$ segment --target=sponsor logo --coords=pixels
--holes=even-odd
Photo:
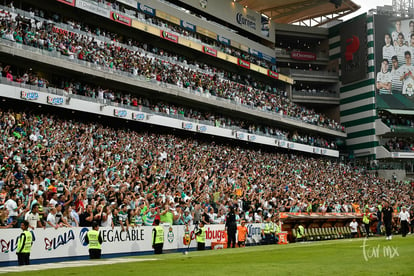
[[[115,21],[122,24],[130,26],[131,24],[131,19],[128,17],[122,15],[118,13],[114,12],[111,11],[110,18]]]
[[[255,141],[256,140],[256,136],[254,135],[248,135],[248,140],[251,141]]]
[[[56,97],[48,96],[47,99],[47,103],[55,105],[62,105],[64,101],[64,98],[62,97]]]
[[[145,114],[143,113],[132,113],[132,119],[137,120],[144,120],[145,118]]]
[[[256,19],[252,16],[248,15],[244,16],[243,15],[242,13],[237,13],[236,16],[236,20],[238,24],[246,26],[252,29],[256,30]]]
[[[16,251],[18,245],[18,241],[20,236],[20,234],[14,239],[8,240],[0,239],[1,254],[2,253],[8,254],[7,253]],[[36,240],[35,235],[33,231],[30,231],[32,235],[32,241],[34,242]]]
[[[71,230],[69,230],[69,231],[65,233],[60,235],[56,238],[56,237],[52,239],[44,238],[45,246],[45,250],[50,251],[53,249],[54,250],[61,246],[65,245],[71,241],[76,239],[73,231]]]
[[[224,249],[224,245],[222,244],[215,244],[214,246],[214,250],[217,250]]]
[[[291,54],[292,59],[301,60],[316,60],[316,54],[308,52],[306,52],[292,51]]]
[[[82,228],[79,235],[79,239],[82,245],[83,246],[87,246],[88,244],[86,242],[86,236],[89,230],[88,228]]]
[[[127,110],[122,110],[114,109],[114,116],[123,118],[127,116]]]
[[[177,43],[178,41],[178,36],[177,36],[166,31],[162,31],[161,29],[161,37],[167,40]]]
[[[207,131],[207,126],[202,125],[198,125],[197,127],[197,131],[202,132],[203,133]]]
[[[359,50],[360,46],[360,42],[358,37],[354,35],[353,34],[352,38],[348,38],[346,41],[346,45],[345,58],[346,61],[353,61],[354,59],[354,54]]]
[[[69,31],[53,26],[52,31],[53,32],[59,34],[68,35],[72,37],[76,36],[75,35],[75,33]]]
[[[39,96],[38,92],[31,92],[21,91],[21,97],[22,99],[31,100],[36,100],[40,97]]]
[[[230,41],[229,39],[219,35],[218,34],[217,39],[218,41],[224,44],[229,45],[230,45]]]
[[[260,55],[259,51],[258,51],[254,49],[249,48],[250,53],[259,57],[260,57]]]
[[[239,139],[244,139],[244,133],[236,133],[236,138]]]
[[[188,30],[195,32],[196,30],[196,26],[192,24],[185,21],[181,20],[181,25],[182,27],[187,29]]]
[[[78,7],[87,11],[100,15],[107,17],[109,16],[109,11],[106,9],[89,3],[82,0],[77,0],[76,3],[76,7]]]
[[[75,5],[75,0],[56,0],[59,2],[67,4],[73,6]]]
[[[254,224],[247,224],[246,226],[248,230],[248,237],[250,238],[254,236],[260,236],[261,234],[261,228],[253,225]]]
[[[132,228],[134,229],[130,229],[127,231],[122,231],[117,229],[113,230],[111,229],[107,230],[105,229],[101,231],[103,241],[105,242],[136,241],[144,240],[144,229],[140,228]]]
[[[219,242],[223,240],[224,242],[225,238],[225,231],[221,230],[213,230],[207,229],[206,232],[206,239],[218,241]]]
[[[152,8],[148,6],[138,3],[138,6],[139,10],[140,10],[145,13],[151,15],[155,15],[155,10]]]
[[[184,232],[183,243],[185,245],[189,245],[191,241],[191,237],[189,229],[189,226],[187,225],[185,225],[185,231],[184,229],[185,234]]]
[[[189,122],[183,122],[182,124],[182,128],[188,130],[192,130],[193,128],[193,124]]]
[[[279,78],[279,74],[270,70],[268,70],[268,76],[272,77],[273,78],[278,79]]]
[[[200,7],[204,9],[207,8],[208,2],[208,0],[200,0],[199,4],[200,2]]]
[[[173,243],[174,239],[174,234],[173,229],[170,225],[169,230],[167,234],[167,239],[169,243]]]
[[[241,59],[238,59],[238,62],[239,66],[250,69],[250,63]]]
[[[151,15],[155,15],[153,14],[155,13],[153,8],[146,6],[148,5],[143,5],[138,3],[139,8],[141,11]]]
[[[209,55],[213,56],[217,56],[217,50],[211,48],[207,46],[203,46],[203,52]]]

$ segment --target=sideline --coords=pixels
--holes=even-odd
[[[109,258],[107,259],[94,260],[72,261],[60,262],[54,263],[36,264],[25,266],[12,266],[0,267],[0,274],[14,272],[37,271],[51,269],[57,269],[67,267],[80,267],[89,266],[106,265],[122,263],[133,262],[154,261],[159,260],[154,258],[143,259],[133,258]]]

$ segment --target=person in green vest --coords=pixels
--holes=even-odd
[[[368,208],[366,208],[365,211],[364,215],[362,220],[365,227],[366,233],[366,238],[370,237],[369,236],[370,230],[370,223],[372,218],[372,214],[370,213]]]
[[[101,234],[99,231],[99,226],[97,222],[93,220],[92,225],[92,230],[88,231],[84,241],[88,244],[89,244],[89,253],[90,259],[100,259],[101,257],[101,245],[103,241]]]
[[[279,234],[281,231],[281,229],[279,221],[276,215],[275,217],[274,215],[273,228],[274,235],[275,241],[273,242],[278,243],[279,239]]]
[[[21,234],[18,241],[18,244],[16,252],[18,258],[18,262],[19,266],[22,265],[29,265],[30,263],[30,254],[33,241],[32,233],[28,231],[29,223],[28,221],[24,220],[21,224],[21,228],[23,232]]]
[[[261,227],[262,239],[262,243],[268,245],[266,244],[271,244],[271,232],[273,229],[273,224],[271,221],[271,216],[267,214],[265,222],[263,222]]]
[[[303,240],[304,236],[304,230],[305,230],[303,226],[303,225],[300,224],[297,229],[296,234],[296,239],[299,240]]]
[[[155,225],[152,232],[153,232],[153,237],[152,246],[154,250],[154,254],[162,254],[163,249],[164,237],[164,230],[162,226],[160,226],[160,221],[158,218],[154,220],[154,225]]]
[[[204,223],[202,220],[199,224],[199,227],[195,234],[196,235],[197,245],[197,250],[205,250],[205,249],[206,231],[204,227]]]

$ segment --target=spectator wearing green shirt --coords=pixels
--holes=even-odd
[[[118,214],[118,217],[119,223],[122,229],[122,231],[128,231],[129,225],[128,214],[127,205],[121,205],[120,210]]]
[[[169,204],[166,204],[163,211],[161,212],[160,217],[160,222],[162,223],[166,223],[170,225],[173,225],[174,217],[174,213],[173,215],[172,210]]]

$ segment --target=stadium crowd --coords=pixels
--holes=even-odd
[[[414,139],[411,137],[396,137],[392,138],[387,141],[385,146],[391,151],[394,152],[410,152],[414,151]]]
[[[310,157],[226,144],[175,135],[123,129],[114,129],[96,122],[92,123],[60,118],[54,115],[2,110],[0,114],[1,136],[0,152],[1,178],[0,186],[1,222],[2,227],[17,227],[33,207],[40,213],[46,227],[90,226],[93,220],[104,226],[119,226],[123,228],[139,225],[150,225],[157,216],[165,223],[178,225],[203,220],[207,223],[223,223],[229,206],[237,206],[236,217],[239,221],[242,217],[248,222],[261,222],[268,216],[276,216],[280,212],[360,212],[367,208],[374,212],[376,207],[385,199],[390,201],[395,210],[404,205],[414,209],[413,186],[396,180],[385,180],[359,168],[326,159]]]
[[[312,124],[343,131],[343,126],[323,115],[317,113],[313,110],[292,103],[287,97],[282,96],[282,92],[267,85],[261,84],[252,79],[230,74],[197,62],[192,62],[196,67],[209,70],[212,74],[207,74],[179,64],[178,61],[183,61],[185,65],[191,63],[184,58],[155,47],[129,39],[125,41],[131,46],[118,42],[106,43],[101,41],[91,34],[87,36],[71,31],[66,32],[53,30],[53,25],[45,21],[34,24],[30,21],[25,20],[18,14],[3,11],[1,18],[1,32],[2,38],[38,48],[59,52],[70,59],[77,59],[93,63],[103,67],[130,73],[134,76],[144,76],[148,79],[170,84],[227,99],[256,108],[260,110],[274,112]],[[90,32],[92,28],[71,22],[73,26],[78,26]],[[115,35],[99,30],[99,34],[108,36],[115,40]],[[171,61],[165,61],[167,57]],[[219,76],[220,71],[223,78]]]

